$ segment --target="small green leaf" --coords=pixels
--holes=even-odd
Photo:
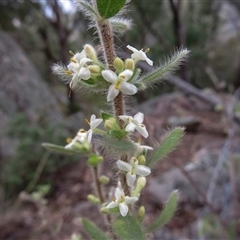
[[[169,222],[173,216],[177,208],[178,195],[177,191],[174,191],[170,197],[167,203],[166,204],[164,209],[161,213],[156,219],[154,223],[152,223],[150,227],[147,230],[147,232],[151,232],[155,230],[160,228]]]
[[[83,152],[79,151],[71,149],[67,149],[62,146],[57,145],[49,143],[42,143],[42,146],[50,150],[55,151],[60,153],[73,154],[81,153]]]
[[[156,162],[162,159],[163,158],[172,151],[173,151],[176,146],[177,146],[183,135],[185,129],[182,127],[177,127],[167,134],[167,135],[152,157],[147,164],[149,166],[153,165]]]
[[[106,19],[110,18],[114,16],[122,9],[125,4],[126,0],[97,0],[97,6],[99,13],[100,14],[102,18]]]
[[[104,122],[109,119],[111,118],[115,118],[113,116],[107,113],[103,112],[101,112],[101,116]]]
[[[109,130],[108,133],[109,135],[114,137],[120,139],[128,135],[128,134],[129,133],[124,130]]]
[[[118,216],[113,225],[113,228],[117,236],[122,240],[144,240],[145,238],[144,234],[141,227],[136,219],[131,216],[128,215],[124,217],[120,215],[121,216]]]
[[[90,78],[90,79],[82,81],[84,83],[90,85],[94,85],[95,83],[94,79]]]
[[[104,240],[109,240],[109,239],[101,229],[97,227],[94,223],[84,218],[83,217],[82,222],[84,228],[91,237],[92,239],[101,240],[99,239]]]

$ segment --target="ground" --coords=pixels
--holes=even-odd
[[[81,217],[86,217],[96,222],[99,226],[103,226],[103,221],[96,207],[86,200],[87,195],[93,192],[93,188],[91,172],[83,159],[74,165],[65,167],[57,171],[54,176],[55,180],[50,193],[47,197],[47,203],[45,207],[39,207],[35,204],[26,202],[16,209],[9,209],[2,217],[0,221],[0,239],[12,240],[33,239],[51,239],[68,240],[73,233],[81,233],[84,239],[88,239],[80,223]],[[170,94],[155,99],[143,104],[138,108],[145,113],[145,123],[150,134],[151,139],[144,144],[151,144],[157,140],[161,141],[165,132],[173,127],[174,122],[181,123],[187,119],[186,133],[177,149],[164,160],[156,165],[149,180],[167,172],[172,169],[176,168],[176,160],[179,165],[184,166],[188,163],[195,160],[197,152],[201,149],[205,149],[209,151],[216,149],[221,149],[227,136],[228,126],[228,120],[223,112],[217,112],[208,108],[207,104],[203,103],[196,99],[187,97],[180,94]],[[194,209],[187,210],[183,207],[179,206],[178,212],[172,220],[166,227],[174,232],[180,232],[197,217]],[[145,220],[148,224],[155,216],[157,211],[161,211],[162,203],[157,201],[153,196],[146,194],[148,186],[147,186],[139,203],[146,206],[147,212]],[[111,178],[110,184],[114,184],[113,176],[111,171],[114,167],[114,162],[110,161],[103,166],[104,173]],[[200,208],[201,204],[194,207]]]

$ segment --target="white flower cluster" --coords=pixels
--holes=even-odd
[[[119,169],[126,173],[126,181],[128,186],[133,190],[140,186],[135,186],[136,181],[137,177],[144,179],[145,183],[145,177],[151,173],[151,169],[144,165],[139,163],[140,156],[142,156],[142,153],[148,150],[153,150],[153,148],[148,146],[143,146],[139,144],[136,144],[137,148],[135,156],[130,158],[128,162],[121,160],[122,159],[117,160],[117,165]],[[125,195],[120,183],[119,184],[115,191],[115,196],[112,201],[105,208],[112,208],[119,207],[120,212],[122,216],[126,216],[128,212],[128,204],[132,204],[138,200],[138,197],[134,196],[134,197],[125,196]],[[136,129],[139,133],[145,137],[147,137],[148,133],[145,126],[142,124],[144,116],[143,113],[138,112],[134,117],[124,115],[118,117],[125,122],[126,126],[125,125],[125,130],[129,132]],[[143,186],[139,188],[142,189]]]
[[[80,53],[72,54],[71,62],[67,66],[66,74],[71,76],[71,80],[69,85],[71,89],[75,88],[78,84],[90,84],[95,85],[97,89],[99,81],[103,83],[100,85],[104,91],[108,90],[107,97],[108,102],[113,101],[118,96],[120,92],[126,95],[133,95],[137,93],[138,89],[136,85],[136,81],[132,81],[136,73],[135,66],[139,61],[146,61],[151,67],[154,63],[145,54],[149,51],[138,50],[133,47],[128,45],[127,48],[132,51],[131,58],[125,60],[125,64],[120,58],[115,58],[114,65],[116,70],[115,72],[109,69],[105,69],[104,64],[98,60],[96,52],[91,45],[87,44]],[[131,196],[126,196],[119,181],[119,183],[115,191],[115,196],[111,202],[105,207],[108,209],[118,207],[122,216],[126,216],[129,210],[128,205],[137,201],[141,190],[144,186],[146,182],[145,177],[149,175],[151,172],[150,168],[144,165],[146,161],[142,161],[147,150],[152,150],[152,148],[148,146],[142,146],[138,143],[135,143],[136,149],[133,156],[128,161],[124,161],[120,159],[116,162],[118,168],[126,174],[126,182],[130,190]],[[123,132],[123,136],[126,136],[126,133],[130,133],[136,131],[146,139],[149,135],[145,126],[143,123],[144,117],[143,113],[139,112],[133,116],[121,115],[115,120],[117,124],[117,128],[113,129],[115,125],[109,123],[105,125],[106,131],[94,130],[105,120],[92,115],[89,123],[90,127],[88,131],[80,129],[76,136],[65,146],[66,149],[70,149],[72,150],[84,145],[87,149],[91,149],[91,142],[93,133],[109,134],[109,129]],[[123,127],[118,126],[119,121],[122,121]]]
[[[148,146],[140,145],[140,143],[135,143],[136,148],[134,156],[132,157],[126,162],[120,159],[116,163],[119,169],[126,174],[126,180],[127,184],[133,192],[139,186],[138,182],[146,182],[145,177],[151,173],[151,169],[140,162],[140,158],[144,156],[143,153],[146,153],[147,150],[152,150],[153,148]],[[83,143],[91,144],[92,136],[94,131],[103,121],[103,119],[97,118],[93,114],[90,119],[89,125],[90,127],[88,131],[81,129],[77,134],[75,138],[71,140],[71,142],[64,147],[67,149],[74,149],[76,143],[79,144],[85,144]],[[128,212],[128,205],[133,203],[137,201],[139,196],[125,196],[124,192],[119,181],[117,189],[115,191],[115,196],[112,201],[105,208],[112,208],[119,207],[120,212],[122,216],[126,216]],[[126,116],[128,115],[119,116],[119,119],[123,120],[125,124],[124,129],[127,132],[132,132],[136,129],[142,136],[147,137],[148,133],[145,126],[142,123],[144,119],[144,114],[140,112],[133,116]],[[137,181],[137,179],[141,179],[141,181]]]
[[[71,89],[75,88],[80,80],[88,80],[92,77],[91,70],[90,66],[96,62],[97,62],[96,53],[93,47],[87,44],[84,48],[81,53],[74,54],[69,65],[68,64],[66,73],[72,76],[72,78],[69,85]],[[108,88],[107,101],[109,102],[114,100],[117,95],[121,92],[127,95],[132,95],[136,94],[138,90],[136,86],[130,82],[133,75],[134,71],[129,69],[125,69],[117,74],[111,70],[102,69],[100,73],[104,80],[111,84]],[[130,56],[135,65],[139,61],[145,61],[152,67],[153,63],[146,55],[146,53],[133,47],[128,45],[127,48],[134,53]],[[100,66],[94,65],[98,67]]]

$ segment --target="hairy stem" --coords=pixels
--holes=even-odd
[[[114,62],[115,57],[114,42],[112,31],[110,26],[108,22],[106,21],[102,21],[104,22],[99,22],[97,23],[98,25],[100,40],[103,47],[104,54],[105,60],[107,65],[110,70],[115,71]],[[118,118],[118,116],[123,115],[124,115],[125,111],[124,112],[125,106],[123,96],[121,92],[119,92],[119,93],[115,99],[113,104],[114,108],[115,117]],[[121,172],[119,174],[119,179],[121,183],[125,195],[130,195],[130,192],[128,187],[126,181],[125,175]],[[127,160],[126,156],[122,156],[121,159],[126,162],[127,162]],[[121,120],[120,123],[121,127],[123,127],[123,123]]]
[[[101,183],[99,181],[99,171],[98,166],[94,167],[93,168],[93,172],[95,185],[97,194],[99,199],[100,199],[101,203],[104,203],[105,201],[104,196],[102,190]]]

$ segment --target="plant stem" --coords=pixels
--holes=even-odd
[[[115,71],[114,62],[115,57],[114,42],[112,31],[112,29],[106,19],[105,21],[101,22],[97,22],[99,31],[99,35],[101,43],[103,47],[104,54],[106,63],[109,69],[113,71]],[[115,116],[117,119],[119,115],[124,115],[125,111],[124,112],[125,106],[123,96],[121,92],[119,92],[113,103]],[[126,196],[130,195],[129,187],[127,185],[125,176],[126,175],[121,172],[118,173],[121,184],[124,192]],[[122,155],[121,160],[127,162],[127,157]],[[124,122],[120,121],[120,126],[123,127],[123,123]]]
[[[99,181],[99,171],[98,166],[94,167],[93,168],[93,172],[95,185],[98,197],[100,199],[101,203],[104,203],[105,201],[102,190],[101,183]]]

